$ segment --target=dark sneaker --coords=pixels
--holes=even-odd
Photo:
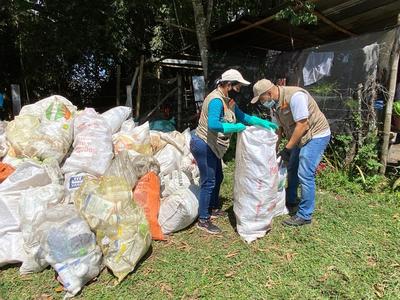
[[[286,205],[286,208],[287,206],[289,216],[295,216],[298,210],[298,205]]]
[[[228,215],[227,214],[224,210],[220,209],[212,209],[210,215],[211,219],[215,219],[220,217],[224,217]]]
[[[200,218],[197,224],[197,228],[198,228],[207,232],[211,234],[219,234],[222,232],[220,228],[212,223],[211,220],[202,220]]]
[[[282,222],[283,225],[288,226],[300,226],[304,225],[312,223],[311,222],[311,220],[306,220],[300,217],[295,215],[286,220]]]

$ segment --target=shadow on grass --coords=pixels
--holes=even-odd
[[[16,262],[18,263],[13,263],[5,265],[0,267],[0,271],[5,271],[9,269],[18,268],[23,264],[20,262]]]
[[[229,222],[234,230],[236,232],[237,232],[236,225],[237,225],[236,220],[236,218],[233,210],[233,206],[231,205],[226,211],[228,215]]]

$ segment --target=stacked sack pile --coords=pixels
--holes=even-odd
[[[101,115],[91,108],[80,111],[66,98],[59,96],[52,96],[30,105],[24,106],[19,115],[11,122],[0,122],[0,266],[21,262],[20,273],[25,274],[41,271],[50,265],[58,273],[58,279],[66,291],[66,298],[76,295],[86,283],[94,279],[105,266],[116,276],[119,282],[131,272],[148,250],[152,240],[164,240],[166,235],[189,226],[197,217],[198,210],[199,172],[189,149],[190,131],[165,133],[150,130],[148,122],[137,127],[130,117],[131,109],[127,107],[115,107]]]

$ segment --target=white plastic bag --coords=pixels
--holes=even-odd
[[[7,139],[15,152],[16,156],[23,156],[26,148],[33,139],[37,139],[38,131],[37,131],[40,126],[40,121],[39,117],[31,115],[21,115],[15,117],[15,119],[8,123],[6,130]]]
[[[65,162],[62,168],[64,173],[85,172],[97,176],[103,175],[109,166],[113,157],[112,144],[112,139],[111,130],[105,122],[103,117],[97,114],[95,110],[91,108],[87,108],[75,118],[74,129],[75,139],[73,145],[74,149],[70,157]]]
[[[65,298],[69,298],[77,294],[83,287],[88,282],[98,275],[102,267],[102,257],[100,249],[96,244],[96,238],[85,221],[79,217],[75,207],[68,205],[58,205],[47,210],[41,215],[41,219],[37,222],[39,225],[35,233],[40,239],[40,246],[45,254],[46,261],[55,269],[59,276],[59,280],[67,291]]]
[[[128,118],[131,113],[132,109],[129,107],[123,106],[119,106],[110,109],[102,114],[106,122],[110,127],[112,132],[112,134],[116,133],[121,127],[124,121]]]
[[[43,99],[34,103],[35,104],[26,105],[22,107],[19,115],[32,115],[41,118],[53,119],[53,120],[61,118],[65,118],[65,114],[67,111],[63,108],[66,108],[70,113],[74,114],[78,109],[68,100],[64,97],[59,95],[53,95]]]
[[[52,178],[46,170],[45,166],[31,161],[28,161],[23,163],[4,181],[0,184],[0,266],[10,263],[18,262],[23,262],[25,258],[25,252],[23,249],[23,238],[20,227],[20,216],[18,211],[19,203],[25,190],[31,187],[37,187],[47,185],[52,183]]]
[[[249,127],[239,134],[236,149],[235,183],[234,186],[234,203],[233,208],[237,222],[237,230],[242,239],[249,243],[265,235],[275,215],[275,208],[284,205],[284,199],[279,199],[279,203],[277,196],[279,179],[275,148],[277,140],[277,136],[274,132],[260,128],[254,127]]]
[[[136,125],[133,119],[131,118],[129,118],[129,119],[123,122],[121,126],[120,132],[123,133],[128,134],[132,134],[133,130],[136,126]]]
[[[61,162],[69,149],[72,142],[72,124],[76,109],[66,98],[59,96],[52,96],[30,105],[24,106],[21,110],[20,115],[16,117],[7,133],[11,144],[15,149],[17,155],[32,157],[36,157],[40,159],[53,158]],[[27,126],[30,122],[32,126]],[[29,138],[24,141],[27,136]]]
[[[163,198],[169,196],[175,192],[179,190],[188,188],[191,184],[190,180],[186,174],[180,170],[175,170],[170,173],[171,174],[164,175],[161,179],[161,194]]]
[[[6,131],[7,123],[4,121],[0,121],[0,158],[4,157],[7,154],[8,148],[6,137]]]
[[[162,230],[164,234],[169,234],[184,229],[195,221],[198,215],[198,210],[199,206],[198,199],[199,191],[197,186],[192,185],[190,188],[181,189],[176,191],[171,195],[163,199],[162,198],[158,220]]]
[[[177,148],[171,144],[167,144],[165,147],[154,156],[156,158],[160,165],[160,176],[163,176],[170,173],[174,170],[179,170],[181,167],[181,162],[183,157],[183,153]]]
[[[147,122],[142,125],[135,127],[128,133],[124,132],[120,132],[113,135],[114,152],[117,153],[126,150],[130,152],[132,151],[132,154],[138,153],[148,155],[152,154],[152,151],[150,141],[150,133],[149,122]]]
[[[21,199],[19,202],[19,213],[21,225],[20,226],[24,241],[24,248],[26,255],[26,257],[20,269],[20,274],[25,274],[42,271],[48,264],[45,259],[45,256],[43,250],[40,246],[40,238],[35,231],[35,227],[38,226],[37,221],[40,220],[45,211],[50,208],[61,202],[64,194],[63,186],[56,184],[50,184],[42,187],[30,188],[21,192]]]

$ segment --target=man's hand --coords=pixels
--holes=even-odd
[[[291,150],[286,148],[286,146],[284,149],[280,151],[277,155],[277,157],[281,157],[281,160],[286,163],[288,163],[290,159],[291,154]]]

